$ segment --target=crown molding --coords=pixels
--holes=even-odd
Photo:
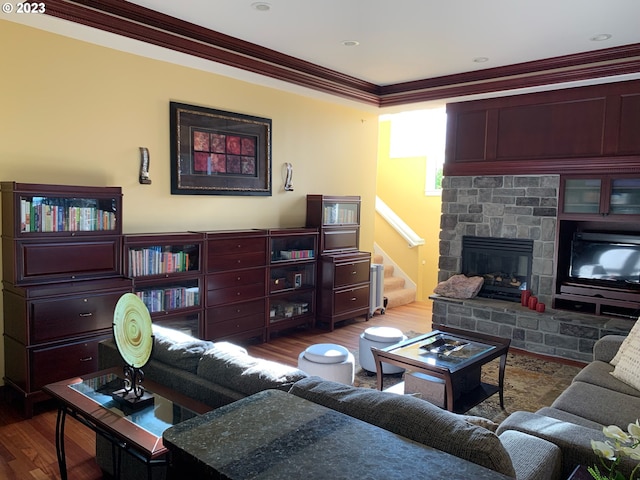
[[[640,44],[635,44],[495,68],[383,86],[376,85],[306,61],[187,22],[123,0],[47,0],[46,14],[73,22],[215,62],[372,106],[382,107],[397,106],[428,101],[569,82],[581,81],[640,72]]]

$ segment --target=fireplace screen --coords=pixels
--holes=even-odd
[[[529,288],[530,283],[533,247],[533,240],[485,237],[463,236],[462,255],[462,273],[468,276],[480,276],[484,278],[484,284],[478,296],[513,301],[520,301],[520,291]]]

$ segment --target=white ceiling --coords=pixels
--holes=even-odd
[[[134,3],[261,46],[379,85],[385,85],[508,65],[636,43],[640,43],[640,0],[316,0],[265,0],[270,7],[269,11],[260,11],[252,7],[257,0],[129,0]],[[591,41],[592,36],[608,33],[612,37],[605,41]],[[359,46],[345,47],[341,41],[359,41]],[[483,63],[473,62],[478,57],[489,58]]]

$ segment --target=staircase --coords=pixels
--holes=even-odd
[[[384,264],[384,297],[386,297],[387,301],[386,309],[389,309],[414,302],[416,298],[416,292],[415,288],[405,288],[405,281],[402,277],[394,276],[394,266]],[[372,263],[380,264],[384,263],[382,255],[374,254],[372,258]]]

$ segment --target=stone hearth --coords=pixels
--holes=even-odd
[[[544,313],[539,313],[512,302],[480,298],[460,300],[434,295],[430,297],[434,302],[432,321],[434,330],[441,325],[510,338],[512,347],[536,353],[587,362],[592,361],[593,346],[596,340],[607,334],[627,334],[633,325],[633,321],[552,309],[547,307]]]

